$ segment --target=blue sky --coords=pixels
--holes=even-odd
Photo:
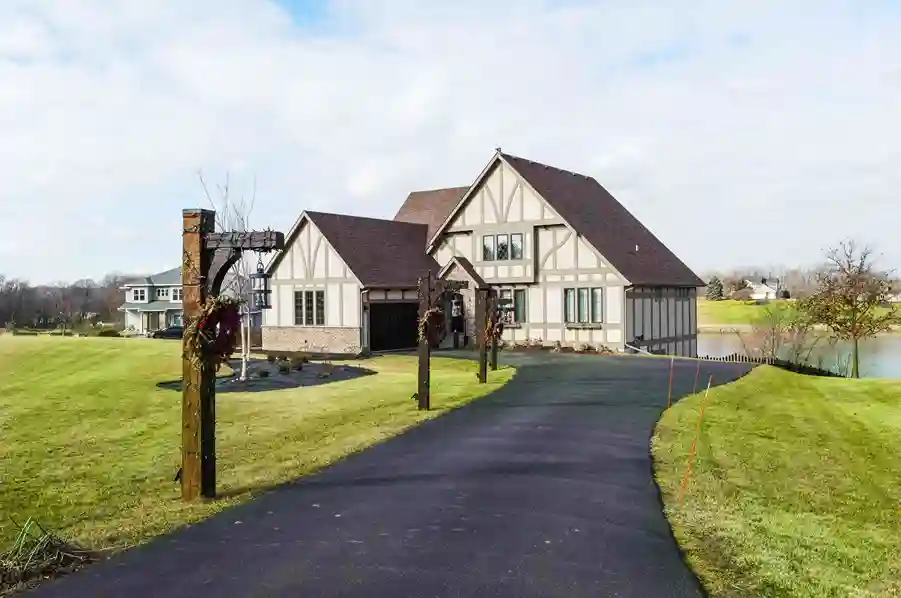
[[[0,273],[43,282],[101,276],[107,272],[156,272],[178,264],[181,209],[209,206],[197,177],[200,171],[215,194],[228,175],[231,198],[257,196],[250,224],[287,230],[305,208],[390,218],[410,190],[470,184],[496,148],[594,176],[695,270],[756,265],[771,267],[815,264],[826,247],[848,236],[874,245],[886,266],[901,268],[901,246],[895,233],[901,210],[901,40],[901,2],[881,0],[688,2],[519,1],[431,3],[412,1],[120,0],[4,0],[0,5],[0,169]]]

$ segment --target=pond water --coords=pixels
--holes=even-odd
[[[860,376],[865,377],[888,378],[901,378],[901,334],[889,334],[860,341]],[[698,333],[698,355],[714,357],[726,356],[737,352],[743,354],[744,349],[740,340],[735,334],[709,333]],[[810,361],[816,366],[821,358],[823,367],[837,371],[843,371],[848,361],[850,353],[850,344],[843,342],[830,346],[823,340],[815,350]]]

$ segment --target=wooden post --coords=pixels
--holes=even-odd
[[[428,334],[424,334],[419,340],[418,349],[418,386],[417,390],[418,406],[420,410],[430,410],[430,351]],[[431,271],[424,277],[420,277],[418,288],[419,310],[420,323],[426,318],[426,314],[431,306]]]
[[[667,408],[671,407],[672,389],[673,384],[674,362],[674,358],[671,358],[671,363],[669,376],[668,393],[668,403]]]
[[[478,378],[480,383],[487,383],[487,340],[486,335],[487,313],[487,299],[488,291],[484,289],[476,289],[475,294],[475,312],[476,334],[476,341],[479,352],[479,361]]]
[[[209,361],[194,353],[193,347],[183,344],[182,448],[181,490],[183,499],[194,500],[201,496],[211,498],[215,496],[215,368]],[[210,268],[210,255],[205,246],[206,234],[214,231],[214,212],[207,210],[183,210],[183,255],[182,274],[184,323],[186,327],[200,316],[202,307],[206,300],[206,274]]]
[[[497,293],[493,291],[489,291],[487,303],[488,309],[489,319],[491,326],[492,334],[490,340],[491,345],[490,362],[492,371],[498,370],[498,336],[496,332],[496,327],[498,323],[498,317],[497,307],[498,309]]]

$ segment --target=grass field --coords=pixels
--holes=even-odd
[[[378,372],[372,376],[306,388],[250,393],[220,393],[217,398],[218,489],[230,498],[190,505],[180,502],[179,485],[172,480],[180,461],[180,392],[156,388],[156,382],[180,378],[180,343],[168,341],[80,338],[14,337],[6,335],[0,339],[0,553],[15,533],[9,517],[22,522],[30,516],[66,537],[93,548],[126,546],[212,514],[275,484],[293,479],[487,393],[501,385],[514,374],[510,368],[490,373],[487,385],[478,385],[473,363],[443,359],[433,359],[431,412],[418,412],[411,397],[416,385],[414,358],[399,356],[372,358],[358,364]]]
[[[738,382],[711,390],[704,412],[697,456],[683,506],[678,505],[678,493],[698,421],[701,395],[685,399],[666,412],[659,423],[652,444],[657,480],[663,491],[667,514],[689,561],[713,597],[761,596],[824,597],[868,596],[873,597],[901,596],[901,381],[831,379],[807,377],[762,366]]]
[[[706,326],[750,325],[763,315],[766,305],[759,305],[752,301],[745,302],[727,299],[720,301],[709,301],[700,297],[698,301],[698,325]],[[772,307],[794,305],[793,301],[775,300],[767,304]]]
[[[785,308],[794,309],[797,303],[793,301],[781,300],[773,300],[766,304],[758,304],[753,301],[740,301],[728,299],[719,301],[709,301],[703,298],[698,298],[698,322],[700,326],[750,326],[763,317],[767,308],[774,309]],[[876,310],[881,313],[887,312],[888,308],[880,307]]]

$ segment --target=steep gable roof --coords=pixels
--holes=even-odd
[[[463,196],[469,190],[469,186],[411,192],[395,216],[393,220],[426,225],[428,228],[427,241],[431,238]]]
[[[599,251],[632,285],[667,286],[703,286],[704,282],[603,187],[593,178],[500,152],[500,157],[522,176],[535,191],[567,222]]]
[[[434,259],[424,253],[423,248],[427,239],[427,226],[422,224],[309,211],[304,213],[318,229],[365,287],[415,287],[419,277],[425,275],[430,268],[435,275],[441,268]]]

